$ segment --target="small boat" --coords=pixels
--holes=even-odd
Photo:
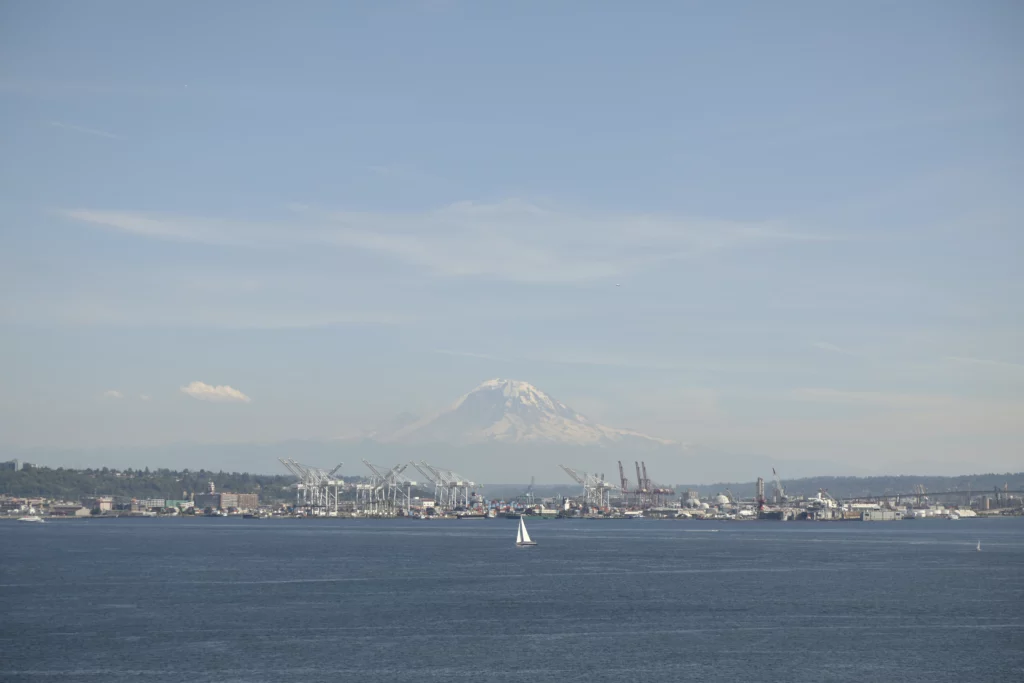
[[[537,543],[532,541],[527,531],[525,524],[525,521],[521,516],[516,539],[516,546],[520,547],[535,546]]]
[[[24,522],[44,523],[44,520],[40,517],[36,515],[31,515],[27,516],[21,517],[17,521]]]
[[[978,540],[976,550],[980,552],[981,551],[981,547],[980,540]]]

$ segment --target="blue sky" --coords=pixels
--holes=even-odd
[[[493,376],[527,380],[597,420],[728,451],[796,459],[812,457],[879,472],[1019,469],[1024,441],[1024,276],[1021,265],[1024,172],[1024,10],[1017,2],[646,2],[483,3],[435,0],[422,2],[4,3],[0,13],[0,437],[2,445],[72,447],[322,438],[355,433],[405,410],[426,414]]]

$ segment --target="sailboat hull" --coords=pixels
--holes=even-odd
[[[535,542],[530,541],[532,542],[517,542],[516,545],[518,547],[530,547],[535,546],[538,544]]]
[[[516,543],[517,547],[527,547],[536,545],[536,543],[532,541],[526,528],[524,519],[520,517],[519,526],[516,538]]]

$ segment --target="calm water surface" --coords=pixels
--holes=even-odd
[[[628,681],[1024,681],[1024,518],[882,523],[733,523],[630,521],[533,521],[529,527],[537,548],[514,548],[516,521],[318,521],[203,519],[61,521],[38,525],[0,522],[0,679],[7,681],[294,681]]]

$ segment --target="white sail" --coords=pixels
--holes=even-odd
[[[520,535],[519,542],[528,544],[532,543],[532,542],[526,528],[525,521],[521,516],[520,521]]]
[[[978,540],[977,545],[977,551],[981,551],[981,547],[980,540]]]
[[[523,540],[523,535],[524,527],[523,522],[520,516],[520,522],[517,533],[516,542],[517,544],[521,544]]]

